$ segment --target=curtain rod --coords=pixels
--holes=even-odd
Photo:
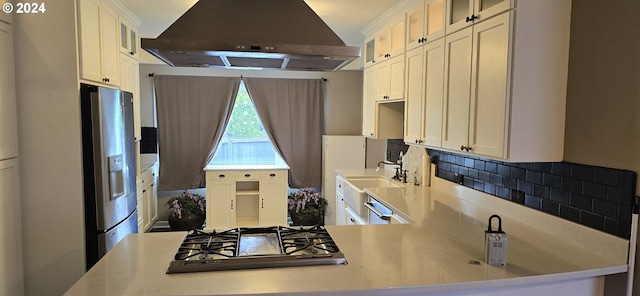
[[[148,77],[154,77],[155,73],[148,73]],[[328,80],[328,79],[324,77],[320,78],[325,82],[329,81]],[[243,77],[241,74],[240,78],[243,79]]]

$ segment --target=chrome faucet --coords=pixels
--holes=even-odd
[[[394,165],[395,163],[385,160],[378,162],[377,166],[377,170],[378,170],[381,164]]]

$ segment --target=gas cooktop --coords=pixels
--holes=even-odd
[[[217,232],[208,232],[196,230],[187,233],[166,273],[168,274],[190,272],[231,270],[276,267],[341,264],[347,264],[346,259],[327,231],[321,226],[317,226],[295,228],[279,226],[255,228],[235,228]]]

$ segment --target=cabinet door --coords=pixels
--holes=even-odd
[[[144,215],[143,218],[143,231],[147,231],[151,228],[152,224],[152,197],[151,184],[149,183],[143,187],[142,197],[143,205],[144,210],[143,211],[142,215]]]
[[[100,15],[101,49],[101,56],[102,74],[105,79],[107,84],[118,86],[120,85],[119,76],[119,53],[118,44],[119,21],[117,12],[107,4],[103,2]]]
[[[506,157],[505,142],[507,135],[507,114],[510,91],[509,70],[509,45],[510,19],[511,13],[506,13],[477,24],[473,28],[473,46],[474,50],[472,71],[474,75],[471,87],[472,91],[470,120],[469,143],[474,153],[489,156],[502,158]]]
[[[0,223],[0,249],[4,253],[0,258],[0,295],[23,295],[24,293],[22,286],[23,282],[22,241],[21,212],[19,186],[19,172],[17,160],[0,161],[0,214],[2,217],[2,223]]]
[[[374,60],[379,63],[387,59],[389,52],[390,35],[389,28],[386,26],[376,33],[375,38],[375,53]]]
[[[388,53],[389,54],[388,58],[393,58],[398,56],[404,52],[405,48],[405,30],[406,32],[405,23],[405,14],[403,13],[396,17],[391,20],[389,27],[389,37],[390,39]]]
[[[139,44],[138,39],[137,29],[133,27],[133,25],[124,18],[120,17],[119,37],[120,51],[121,53],[126,55],[137,60],[138,58],[138,50],[137,48]]]
[[[470,19],[474,13],[474,0],[447,0],[446,17],[446,34],[449,34],[469,26],[474,22]]]
[[[362,135],[369,137],[375,137],[375,123],[376,79],[376,67],[369,67],[364,70],[363,77],[363,111],[362,116],[363,120]]]
[[[144,204],[144,195],[142,189],[138,189],[137,202],[138,227],[138,233],[142,233],[146,230],[144,229],[145,223],[145,218],[144,220],[145,215]],[[142,183],[138,181],[138,185],[137,183],[138,188],[142,188]]]
[[[158,196],[157,183],[157,179],[156,179],[150,184],[149,188],[150,194],[150,208],[149,206],[150,215],[149,213],[151,224],[152,224],[157,220],[158,216]]]
[[[336,192],[336,225],[345,225],[346,223],[346,216],[344,198],[341,192]]]
[[[389,74],[389,84],[388,99],[404,99],[405,79],[404,80],[405,72],[405,65],[404,54],[396,56],[388,61],[389,67],[388,66]]]
[[[423,65],[423,48],[416,48],[406,54],[406,86],[407,92],[405,100],[405,116],[404,141],[408,143],[414,143],[419,144],[423,142],[421,126],[422,128],[423,93],[424,70]]]
[[[406,41],[406,49],[407,51],[444,36],[445,14],[445,9],[444,0],[426,0],[417,3],[407,10]]]
[[[450,149],[459,149],[463,146],[467,147],[469,122],[469,108],[471,81],[472,30],[472,27],[467,29],[445,36],[445,93],[443,126],[442,137],[443,135],[442,147]]]
[[[223,172],[208,171],[207,174],[207,186],[206,190],[207,202],[207,217],[206,221],[208,229],[219,228],[229,228],[235,226],[235,180],[233,180],[233,176]],[[209,178],[209,174],[215,175]]]
[[[389,90],[390,80],[389,73],[390,73],[389,69],[390,61],[383,61],[385,62],[378,63],[375,67],[375,100],[384,100],[389,99]]]
[[[102,74],[101,57],[101,43],[100,39],[101,31],[100,27],[101,11],[101,0],[82,0],[78,2],[79,4],[79,10],[80,22],[78,27],[79,33],[80,59],[80,73],[82,78],[98,82],[102,82],[104,78]]]
[[[426,42],[428,43],[437,39],[444,36],[445,32],[445,6],[444,4],[445,0],[425,0],[425,13],[426,17],[425,28],[425,34]]]
[[[443,38],[427,44],[424,48],[424,99],[425,103],[424,110],[423,133],[424,144],[436,147],[441,147],[442,143],[442,129],[444,90],[445,43]]]
[[[376,45],[376,36],[372,36],[365,39],[364,48],[364,64],[365,68],[372,66],[375,64],[377,56]]]
[[[18,156],[17,135],[17,116],[14,81],[13,47],[12,40],[12,29],[11,25],[0,22],[0,160],[17,157]]]
[[[404,71],[405,67],[404,54],[402,54],[375,66],[376,75],[375,84],[376,93],[375,100],[404,99]]]
[[[475,0],[474,5],[474,15],[477,16],[476,23],[483,21],[491,17],[499,14],[513,7],[513,0]]]
[[[424,31],[426,19],[425,14],[425,4],[423,1],[419,1],[419,2],[409,8],[407,11],[406,42],[406,50],[409,51],[412,49],[422,45],[424,43],[424,39],[425,35]]]
[[[259,224],[262,226],[287,225],[287,185],[286,187],[287,173],[284,171],[267,171],[265,172],[261,172],[260,181],[260,195]]]

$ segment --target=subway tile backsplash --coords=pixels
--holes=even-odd
[[[631,229],[631,218],[636,189],[636,172],[567,162],[527,163],[510,163],[429,149],[428,152],[437,167],[436,176],[486,193],[590,227],[624,238],[629,240]]]

